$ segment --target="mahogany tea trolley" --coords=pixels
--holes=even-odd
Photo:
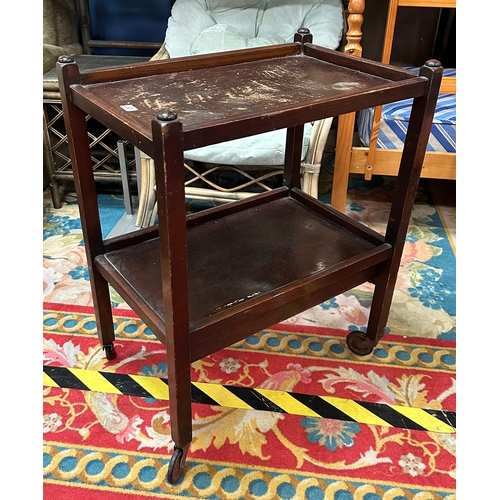
[[[417,74],[314,45],[309,30],[301,28],[292,43],[213,54],[133,64],[81,72],[70,56],[61,56],[57,66],[90,276],[98,333],[108,360],[115,357],[110,284],[131,307],[166,347],[172,439],[175,445],[166,479],[173,484],[182,476],[192,435],[190,363],[211,354],[367,281],[376,284],[366,333],[352,331],[346,339],[351,350],[360,355],[370,354],[384,333],[442,75],[441,64],[434,60],[428,61]],[[386,232],[383,236],[300,191],[300,163],[304,123],[408,98],[415,99]],[[262,194],[186,216],[183,151],[281,128],[287,129],[283,186]],[[106,240],[102,236],[85,118],[89,114],[155,160],[158,225]]]

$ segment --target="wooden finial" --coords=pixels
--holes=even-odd
[[[62,64],[67,63],[74,63],[75,61],[73,57],[69,55],[62,55],[58,58],[58,62]]]
[[[348,9],[349,14],[347,18],[348,29],[346,33],[346,38],[347,42],[344,51],[347,54],[361,57],[362,53],[361,41],[362,35],[361,27],[364,20],[363,13],[365,9],[365,0],[349,0]]]
[[[308,43],[312,43],[313,37],[313,35],[311,34],[309,29],[305,27],[300,27],[297,31],[294,36],[294,42],[300,42],[301,44]]]
[[[172,121],[177,119],[177,114],[173,111],[169,109],[162,109],[157,115],[157,119],[161,121]]]
[[[426,66],[434,68],[441,67],[441,63],[439,60],[433,59],[429,59],[431,60],[427,60],[425,64]]]

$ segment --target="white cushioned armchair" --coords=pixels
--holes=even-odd
[[[308,28],[313,36],[313,43],[335,49],[340,46],[344,27],[344,8],[341,0],[176,0],[172,8],[163,45],[152,60],[188,56],[291,42],[298,29],[302,27]],[[250,178],[247,172],[269,170],[269,176],[281,171],[284,161],[286,130],[282,129],[222,143],[185,151],[186,166],[194,175],[206,179],[205,175],[196,170],[196,162],[201,162],[207,167],[233,169]],[[305,124],[304,131],[302,167],[302,189],[314,197],[318,197],[318,180],[321,161],[328,134],[331,127],[332,117],[318,122]],[[202,189],[186,187],[186,195],[193,197],[221,199],[225,201],[242,198],[252,194],[241,190],[241,186],[229,189],[211,185]],[[151,191],[141,194],[137,225],[144,227],[153,224],[156,214],[154,208],[154,194],[151,181],[142,183],[143,189]],[[154,167],[150,158],[142,154],[143,179],[151,179],[154,175]]]

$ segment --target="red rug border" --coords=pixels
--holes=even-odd
[[[267,328],[264,330],[273,330],[285,332],[327,335],[338,337],[346,337],[349,331],[321,326],[278,323]],[[456,340],[430,338],[424,337],[407,336],[390,333],[385,335],[381,341],[385,343],[393,343],[419,345],[431,345],[434,347],[441,347],[454,349],[456,346]],[[94,306],[88,306],[76,305],[47,302],[43,302],[43,311],[54,310],[59,312],[80,313],[94,315]],[[139,319],[139,317],[132,309],[127,309],[113,308],[113,314],[126,317]]]

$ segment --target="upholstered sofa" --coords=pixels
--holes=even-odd
[[[43,0],[43,73],[50,71],[55,65],[59,56],[66,54],[79,54],[83,52],[83,49],[79,39],[79,35],[77,11],[77,4],[76,0]]]

